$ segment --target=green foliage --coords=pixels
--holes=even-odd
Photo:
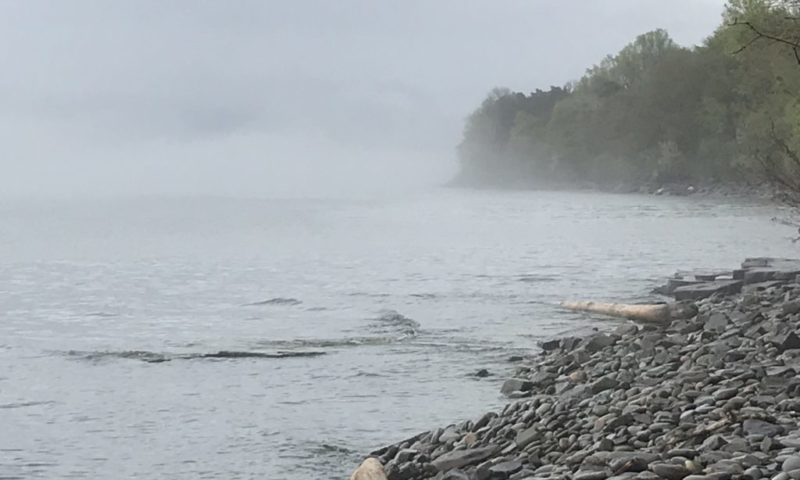
[[[689,49],[678,46],[663,29],[641,35],[614,56],[608,56],[571,87],[553,87],[526,95],[505,89],[494,89],[467,121],[459,151],[462,182],[489,185],[531,185],[547,181],[617,183],[707,182],[742,179],[742,175],[760,175],[800,190],[800,66],[791,42],[800,40],[800,0],[731,0],[726,8],[722,25],[700,46]]]

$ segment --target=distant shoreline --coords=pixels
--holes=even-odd
[[[456,177],[443,186],[447,188],[471,190],[527,191],[586,192],[596,192],[616,194],[629,194],[672,197],[691,197],[728,199],[733,198],[750,202],[766,202],[793,206],[800,205],[798,195],[779,185],[766,182],[761,182],[756,184],[743,182],[691,183],[621,183],[613,185],[607,185],[591,182],[486,182],[469,180]]]

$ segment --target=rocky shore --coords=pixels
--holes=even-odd
[[[750,258],[739,269],[727,272],[682,273],[673,278],[662,292],[696,304],[698,314],[659,325],[620,324],[616,329],[587,336],[557,339],[543,343],[539,354],[523,361],[501,391],[514,400],[500,412],[489,412],[477,418],[423,433],[371,453],[390,480],[436,479],[441,480],[570,479],[574,480],[635,479],[649,480],[800,479],[800,292],[800,261]]]
[[[516,190],[576,191],[663,196],[687,196],[717,199],[730,199],[796,205],[800,204],[800,199],[797,194],[780,185],[767,181],[735,182],[657,182],[602,184],[589,181],[577,182],[545,182],[541,183],[521,181],[512,183],[490,183],[472,182],[456,179],[445,185],[454,188]]]

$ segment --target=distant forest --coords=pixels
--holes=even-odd
[[[757,178],[779,183],[800,192],[800,0],[730,0],[726,6],[721,24],[703,44],[690,49],[677,45],[663,29],[642,34],[615,55],[609,55],[576,82],[526,94],[497,87],[467,119],[458,152],[461,168],[454,184],[487,187],[532,187],[548,184],[579,184],[587,182],[606,187],[663,184],[710,184]]]

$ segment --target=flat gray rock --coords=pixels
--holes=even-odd
[[[431,463],[437,470],[442,472],[475,464],[484,461],[493,455],[497,450],[498,446],[492,445],[486,447],[463,450],[458,450],[447,453],[433,460]]]
[[[685,300],[700,300],[711,296],[717,294],[731,295],[740,292],[743,284],[742,280],[719,280],[717,281],[703,282],[676,288],[673,292],[675,299],[680,301]]]

